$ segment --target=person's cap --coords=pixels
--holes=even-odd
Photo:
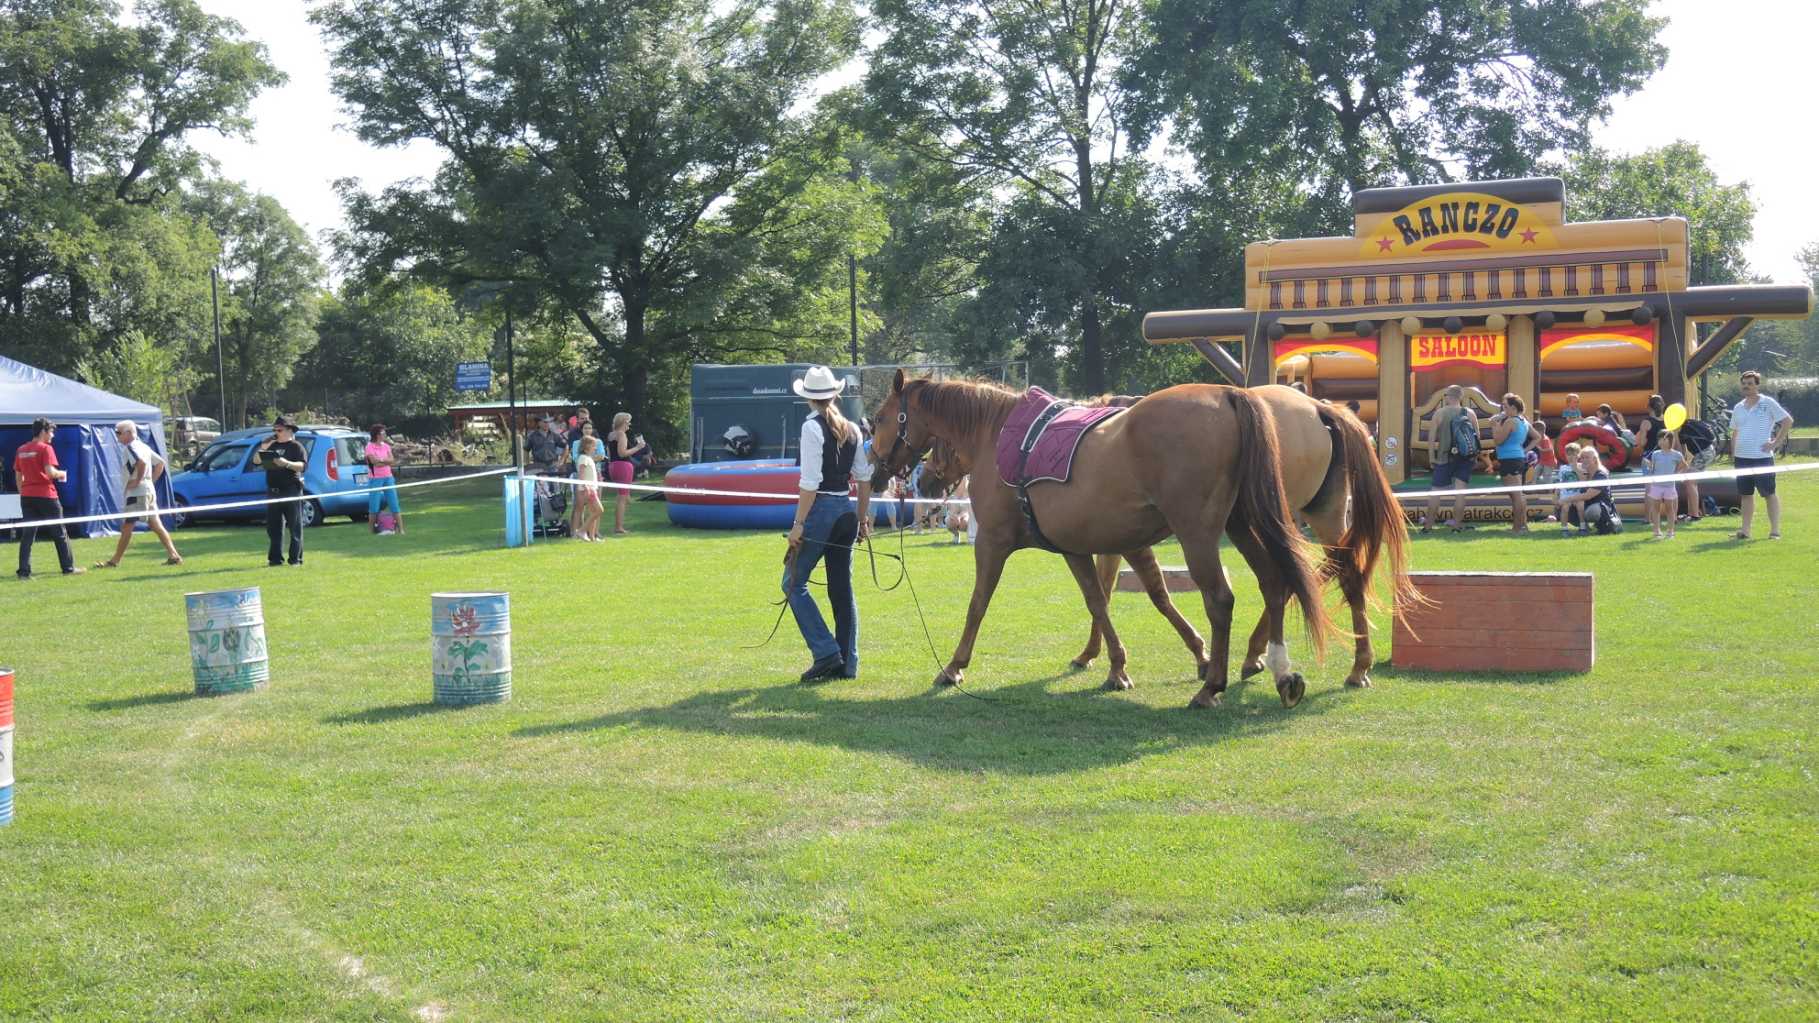
[[[812,366],[803,377],[792,384],[792,388],[797,395],[813,400],[825,400],[834,398],[840,395],[843,389],[843,384],[827,366]]]
[[[272,422],[272,429],[282,428],[296,431],[296,426],[295,422],[283,416],[279,416]]]
[[[551,423],[555,421],[553,416],[549,414],[543,414],[538,417],[538,422],[543,423]]]

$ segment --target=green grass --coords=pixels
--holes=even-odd
[[[1237,685],[1220,711],[1190,712],[1191,662],[1161,618],[1128,594],[1115,604],[1138,688],[1105,695],[1098,672],[1063,672],[1084,638],[1085,610],[1060,559],[1027,551],[1012,558],[968,679],[992,704],[928,687],[935,670],[908,591],[862,588],[864,679],[812,688],[793,684],[808,657],[788,623],[767,647],[782,544],[778,536],[670,531],[657,504],[636,504],[633,538],[501,550],[496,484],[407,495],[408,537],[378,539],[343,521],[310,533],[307,568],[266,570],[259,528],[209,527],[177,534],[189,564],[165,570],[143,535],[122,570],[0,586],[1,658],[18,669],[17,821],[0,831],[0,1019],[1205,1020],[1797,1019],[1819,1014],[1819,789],[1816,785],[1819,477],[1784,481],[1787,540],[1732,543],[1722,517],[1658,545],[1645,536],[1517,539],[1491,529],[1417,542],[1416,567],[1594,571],[1598,578],[1598,667],[1587,676],[1433,678],[1380,664],[1372,691],[1342,690],[1345,655],[1312,669],[1307,701],[1285,712],[1268,682]],[[472,587],[512,592],[516,695],[508,705],[448,711],[429,706],[428,594]],[[182,592],[260,584],[275,681],[258,695],[191,699]],[[915,585],[943,658],[957,635],[972,577],[970,551],[917,537],[908,544]],[[1246,630],[1259,604],[1242,562],[1229,557]],[[103,541],[81,542],[84,564],[103,556]]]

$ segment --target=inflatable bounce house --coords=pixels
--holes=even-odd
[[[1445,387],[1459,383],[1483,420],[1495,411],[1504,392],[1515,392],[1548,421],[1554,443],[1593,443],[1615,473],[1640,456],[1620,433],[1564,416],[1571,393],[1587,415],[1606,403],[1632,422],[1646,412],[1650,394],[1688,407],[1688,436],[1700,431],[1695,381],[1756,318],[1805,318],[1813,300],[1807,285],[1735,285],[1688,287],[1688,222],[1680,217],[1567,223],[1563,181],[1545,178],[1371,189],[1355,194],[1352,237],[1260,241],[1246,246],[1244,307],[1150,313],[1143,332],[1151,343],[1190,343],[1234,385],[1297,384],[1314,397],[1355,406],[1376,434],[1379,458],[1390,479],[1405,488],[1426,489],[1430,471],[1428,442]],[[1509,516],[1508,498],[1488,496],[1472,504],[1474,517]],[[1640,506],[1640,485],[1615,492]],[[1217,343],[1237,341],[1241,359]]]

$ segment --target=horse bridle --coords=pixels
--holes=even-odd
[[[894,463],[900,449],[909,448],[910,456],[904,463],[903,467],[891,474],[899,478],[906,478],[920,456],[907,440],[909,425],[908,410],[910,406],[909,392],[907,384],[904,390],[898,392],[899,406],[896,418],[897,428],[892,447],[883,460],[882,465],[886,468]]]

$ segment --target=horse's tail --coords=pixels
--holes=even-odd
[[[1317,550],[1295,527],[1281,476],[1280,446],[1273,415],[1265,404],[1244,389],[1232,388],[1228,392],[1238,424],[1239,487],[1235,511],[1240,527],[1251,530],[1302,609],[1311,643],[1319,655],[1335,631],[1321,597]]]
[[[1368,599],[1374,599],[1370,583],[1386,548],[1389,557],[1390,591],[1396,613],[1403,614],[1425,600],[1409,578],[1408,567],[1409,540],[1404,513],[1378,461],[1370,434],[1360,419],[1346,409],[1329,407],[1322,410],[1338,437],[1341,459],[1351,498],[1349,524],[1329,554],[1338,564],[1342,586],[1356,585]]]

